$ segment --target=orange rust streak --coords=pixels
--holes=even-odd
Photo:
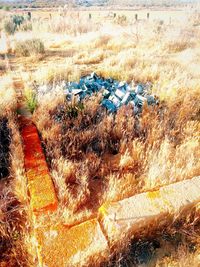
[[[48,168],[42,148],[39,136],[35,125],[31,123],[31,121],[22,119],[21,124],[22,124],[22,128],[21,132],[23,140],[24,146],[24,165],[26,170],[26,174],[28,182],[28,186],[30,197],[30,203],[33,211],[36,212],[49,211],[53,211],[57,209],[58,203],[56,195],[55,190],[51,177],[50,177]]]

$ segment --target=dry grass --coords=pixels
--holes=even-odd
[[[106,199],[104,198],[120,199],[139,192],[155,188],[162,185],[189,178],[199,175],[200,166],[199,157],[199,148],[200,142],[198,132],[200,128],[200,124],[198,119],[199,107],[199,89],[188,97],[187,92],[183,90],[179,99],[176,99],[175,103],[163,103],[158,108],[145,109],[140,119],[136,120],[132,113],[131,108],[127,107],[121,108],[116,116],[107,115],[99,107],[99,98],[95,97],[85,102],[83,111],[79,113],[78,117],[74,119],[67,117],[67,107],[61,103],[57,108],[49,109],[45,106],[41,105],[34,115],[35,120],[39,128],[43,135],[43,140],[46,146],[46,152],[52,167],[61,202],[65,203],[73,203],[73,210],[77,210],[88,202],[92,202],[92,194],[96,195],[94,187],[98,187],[98,206]],[[74,200],[71,194],[76,187],[77,192]],[[62,124],[56,122],[56,117],[61,117]],[[101,183],[102,189],[102,193],[99,187]],[[77,199],[77,207],[75,204],[75,199]],[[43,117],[38,115],[43,113]]]
[[[55,84],[55,85],[64,80],[71,80],[73,81],[78,80],[81,74],[80,70],[72,68],[72,62],[68,62],[68,64],[64,65],[56,66],[52,66],[51,64],[47,67],[43,67],[37,70],[33,75],[33,79],[39,84]]]
[[[44,45],[40,39],[29,39],[31,40],[21,41],[16,42],[15,47],[15,54],[18,56],[25,56],[25,57],[33,55],[44,54],[45,52]]]
[[[30,255],[33,250],[30,240],[31,226],[30,214],[27,208],[27,189],[23,166],[23,157],[22,146],[18,127],[14,112],[16,108],[16,100],[11,78],[6,76],[1,80],[3,81],[1,89],[1,104],[2,102],[0,113],[1,118],[6,118],[8,122],[7,126],[8,126],[10,135],[9,156],[10,154],[9,165],[9,176],[0,180],[0,266],[10,266],[8,267],[21,266],[28,267],[33,266],[33,257]]]
[[[44,18],[40,15],[32,19],[32,25],[33,31],[37,31],[40,30],[43,32],[50,32],[55,33],[68,34],[74,36],[80,35],[89,32],[93,31],[97,31],[99,29],[100,25],[99,23],[95,23],[91,24],[89,19],[87,15],[87,17],[84,17],[77,11],[68,10],[63,13],[55,12]]]
[[[121,246],[122,247],[126,246],[124,250],[114,254],[109,263],[104,266],[108,267],[112,267],[129,266],[134,267],[138,266],[159,267],[178,267],[199,266],[200,261],[199,256],[200,243],[199,236],[199,215],[196,208],[192,209],[194,210],[190,210],[190,214],[186,214],[183,217],[179,215],[174,221],[166,225],[165,229],[160,229],[149,233],[145,238],[141,236],[140,237],[136,237],[130,242],[128,244],[122,243]]]
[[[186,23],[174,21],[170,24],[157,21],[139,21],[135,23],[129,18],[123,26],[103,17],[99,19],[92,17],[92,22],[84,14],[73,12],[60,15],[56,13],[46,18],[34,19],[31,32],[17,32],[10,40],[12,45],[18,40],[25,40],[31,37],[40,38],[45,45],[46,53],[44,57],[26,61],[22,58],[11,59],[12,65],[20,71],[24,80],[27,84],[27,89],[39,84],[53,84],[54,91],[39,98],[38,107],[34,114],[34,119],[41,134],[51,172],[56,188],[59,199],[59,208],[57,213],[52,216],[52,220],[73,224],[95,215],[98,208],[105,200],[117,200],[170,183],[200,175],[200,140],[198,135],[200,128],[200,89],[199,85],[200,77],[197,67],[200,63],[198,54],[200,31],[194,24],[192,20]],[[56,86],[63,81],[77,81],[81,75],[93,70],[105,77],[110,76],[119,80],[125,80],[131,83],[149,81],[153,83],[153,92],[157,94],[161,102],[159,106],[149,109],[145,107],[142,115],[138,120],[134,117],[130,107],[122,107],[115,116],[106,114],[99,106],[100,96],[96,96],[84,102],[84,108],[74,120],[67,116],[70,107],[66,104],[61,88]],[[27,200],[26,187],[24,182],[21,157],[22,153],[17,128],[11,123],[15,135],[13,148],[13,167],[16,172],[16,178],[13,184],[15,193],[20,202],[24,204]],[[183,266],[189,264],[196,266],[197,257],[190,255],[185,247],[179,247],[175,252],[171,251],[169,257],[162,255],[157,262],[157,266],[172,266]],[[0,91],[5,97],[0,107],[7,107],[15,102],[9,97],[14,93],[7,84],[7,90]],[[195,60],[191,60],[190,56],[185,58],[188,50],[193,51]],[[61,123],[56,120],[61,117]],[[179,264],[175,261],[178,256]]]
[[[15,108],[17,103],[16,101],[15,92],[12,87],[12,79],[10,75],[6,75],[6,76],[1,77],[0,97],[0,114],[7,113],[5,112],[11,110]]]
[[[11,130],[11,134],[12,136],[10,148],[11,158],[11,177],[8,178],[0,183],[1,189],[0,209],[3,213],[2,224],[4,227],[0,229],[1,247],[0,266],[26,266],[28,267],[33,266],[33,258],[36,257],[30,254],[34,251],[32,243],[30,242],[31,226],[30,213],[28,209],[27,196],[27,190],[25,177],[23,173],[23,158],[21,141],[19,136],[19,132],[17,128],[16,123],[12,114],[10,114],[8,118],[9,122],[9,127]]]
[[[83,111],[74,119],[67,118],[68,107],[64,104],[62,92],[59,96],[49,94],[40,99],[40,104],[34,115],[34,119],[42,135],[61,205],[69,213],[73,212],[76,217],[84,210],[89,211],[96,210],[103,201],[121,199],[136,193],[156,188],[162,185],[189,178],[200,174],[199,148],[200,142],[197,133],[200,129],[199,116],[199,92],[198,77],[189,69],[173,56],[188,48],[198,47],[198,42],[199,30],[193,27],[191,22],[185,29],[183,24],[170,25],[154,22],[146,24],[142,21],[132,25],[122,26],[108,24],[107,32],[101,29],[99,33],[83,33],[78,37],[70,36],[70,43],[62,42],[56,46],[60,49],[74,49],[74,53],[65,60],[66,67],[53,70],[48,66],[36,71],[34,75],[39,83],[54,83],[55,87],[57,81],[66,80],[78,80],[84,68],[89,71],[94,63],[96,72],[105,77],[111,77],[121,80],[140,82],[145,82],[149,81],[153,83],[153,92],[157,94],[161,101],[160,106],[155,108],[145,109],[139,120],[135,119],[129,106],[121,108],[116,116],[106,115],[99,107],[99,97],[95,97],[85,102]],[[189,28],[194,34],[192,41],[188,39]],[[56,122],[55,117],[60,115],[62,123]]]

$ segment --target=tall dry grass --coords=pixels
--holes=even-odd
[[[30,209],[29,202],[28,190],[27,185],[27,181],[24,168],[24,163],[23,146],[20,134],[20,128],[15,114],[11,114],[9,118],[9,126],[11,130],[12,134],[12,138],[10,147],[11,159],[11,170],[13,179],[11,181],[11,189],[12,193],[16,199],[18,204],[13,208],[16,209],[19,214],[19,218],[17,222],[12,222],[14,229],[20,223],[20,229],[18,233],[19,237],[19,244],[13,250],[16,255],[16,259],[20,267],[21,266],[25,266],[30,267],[35,265],[37,261],[37,257],[35,245],[32,239],[33,235],[32,213]]]
[[[74,120],[67,116],[69,107],[65,102],[62,94],[58,97],[49,95],[44,97],[34,115],[34,119],[42,136],[47,156],[62,208],[77,215],[84,209],[96,211],[104,200],[117,200],[170,183],[189,178],[200,174],[199,148],[200,142],[198,133],[200,128],[199,117],[199,109],[200,89],[198,83],[200,76],[196,75],[188,65],[182,62],[181,54],[183,50],[193,49],[194,53],[199,47],[198,43],[199,29],[194,27],[191,22],[187,25],[177,24],[168,25],[164,23],[139,21],[138,23],[125,26],[113,25],[106,31],[101,29],[100,33],[89,34],[82,33],[80,37],[72,37],[67,45],[75,51],[71,58],[66,60],[66,76],[60,76],[67,80],[73,80],[68,73],[79,70],[76,81],[79,78],[83,69],[90,70],[92,66],[97,73],[105,77],[110,76],[119,80],[125,80],[131,83],[149,81],[153,83],[153,93],[157,94],[160,100],[159,106],[152,108],[144,107],[143,113],[140,118],[135,118],[130,107],[122,107],[115,116],[106,114],[99,106],[100,96],[96,96],[84,101],[84,108]],[[63,69],[59,69],[54,75],[46,76],[51,81],[63,73]],[[43,80],[43,72],[37,71],[36,80]],[[193,32],[192,38],[188,39]]]
[[[199,116],[200,90],[199,86],[200,76],[198,72],[199,59],[198,55],[200,31],[191,21],[186,24],[173,23],[169,25],[158,21],[140,21],[120,26],[105,18],[100,21],[91,21],[75,12],[52,16],[47,18],[33,19],[33,26],[31,31],[27,33],[22,32],[16,33],[11,39],[12,43],[20,39],[37,36],[45,43],[46,53],[44,60],[28,64],[20,63],[23,70],[23,77],[30,73],[30,78],[27,78],[28,87],[31,80],[36,84],[53,84],[54,88],[63,80],[74,81],[78,80],[83,72],[87,73],[94,70],[106,78],[110,76],[119,80],[125,80],[131,83],[149,81],[153,83],[153,93],[157,94],[160,100],[160,105],[156,107],[144,108],[143,113],[139,119],[134,117],[131,107],[122,107],[115,116],[106,114],[99,106],[100,96],[95,96],[88,100],[84,101],[84,109],[73,119],[68,116],[70,107],[66,103],[62,93],[55,90],[45,96],[40,97],[37,109],[34,114],[34,119],[41,134],[51,172],[59,199],[59,209],[53,220],[60,220],[68,224],[74,224],[93,216],[101,204],[107,200],[117,200],[170,183],[200,175],[200,144],[199,133],[200,127]],[[15,134],[13,151],[14,167],[16,174],[16,178],[14,187],[16,196],[22,203],[26,202],[26,187],[21,169],[21,160],[17,159],[17,154],[21,155],[21,147],[17,130],[12,127]],[[191,58],[184,56],[189,54],[192,49],[194,56],[191,68]],[[4,93],[10,98],[9,85]],[[177,256],[173,254],[172,258]]]
[[[35,255],[31,254],[34,250],[30,241],[31,237],[31,221],[30,212],[28,208],[28,200],[26,179],[24,173],[23,160],[23,152],[21,140],[15,112],[17,105],[16,96],[13,87],[11,77],[5,76],[2,80],[1,88],[0,92],[2,105],[0,111],[0,117],[7,119],[8,123],[10,144],[9,149],[9,176],[0,180],[0,266],[33,266],[33,263]]]

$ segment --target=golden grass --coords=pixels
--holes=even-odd
[[[7,118],[8,122],[8,127],[10,131],[10,158],[9,162],[10,176],[0,180],[0,252],[0,266],[25,266],[29,267],[33,266],[33,260],[34,256],[30,254],[34,251],[31,241],[30,243],[31,233],[31,219],[30,212],[28,208],[28,204],[27,187],[23,164],[23,150],[15,113],[17,106],[16,94],[13,88],[13,83],[11,75],[3,76],[0,91],[0,100],[1,104],[0,113],[1,118]]]
[[[16,95],[14,89],[13,91],[12,78],[10,75],[6,75],[2,77],[1,78],[0,96],[0,114],[6,113],[6,111],[13,110],[16,106],[17,102],[16,101]]]
[[[157,21],[141,21],[134,23],[129,19],[123,27],[104,17],[90,21],[80,13],[76,13],[61,15],[55,14],[47,19],[41,18],[34,21],[32,32],[26,33],[20,32],[11,37],[11,44],[18,40],[36,36],[43,41],[47,52],[44,57],[26,60],[18,58],[10,60],[14,67],[21,71],[22,76],[28,88],[36,84],[53,84],[55,89],[58,83],[64,81],[77,81],[82,74],[95,70],[100,75],[127,81],[131,83],[152,81],[153,85],[153,92],[157,94],[160,100],[160,106],[153,108],[145,108],[139,120],[134,117],[130,107],[122,107],[115,116],[105,114],[99,107],[100,96],[96,96],[85,102],[83,111],[73,120],[66,116],[68,109],[61,91],[48,94],[39,99],[38,107],[34,114],[34,120],[41,134],[51,172],[59,199],[59,209],[52,219],[70,224],[78,223],[94,215],[101,204],[107,200],[117,200],[170,183],[200,175],[200,140],[198,134],[200,130],[199,112],[200,108],[200,75],[191,65],[191,57],[184,57],[189,48],[193,51],[196,65],[200,64],[198,55],[200,30],[191,21],[186,24],[175,22],[163,24]],[[16,178],[14,182],[14,191],[21,203],[27,202],[26,187],[24,182],[21,157],[22,153],[17,128],[11,123],[15,136],[13,140],[13,167],[16,172]],[[198,249],[195,255],[189,254],[186,248],[182,247],[168,257],[161,256],[155,266],[186,266],[190,263],[193,267],[198,261]],[[16,102],[10,97],[14,94],[8,82],[0,94],[4,95],[1,107],[7,107]],[[56,115],[62,116],[62,123],[55,122]]]
[[[152,81],[153,85],[153,92],[157,94],[161,102],[160,107],[145,109],[139,121],[135,120],[130,108],[122,108],[115,117],[106,115],[97,109],[99,98],[93,98],[84,104],[85,108],[74,121],[64,116],[63,125],[55,122],[54,115],[61,113],[67,114],[67,107],[63,106],[63,96],[49,95],[44,97],[34,115],[34,119],[42,135],[58,193],[61,205],[77,216],[84,208],[91,209],[90,202],[96,203],[94,210],[106,199],[118,200],[137,193],[198,175],[200,170],[199,151],[200,140],[196,133],[199,131],[199,94],[198,77],[184,64],[174,58],[174,53],[178,55],[185,49],[197,47],[198,43],[199,30],[193,27],[191,23],[184,28],[182,24],[173,25],[139,22],[138,24],[123,26],[115,25],[109,26],[107,32],[83,33],[78,37],[71,36],[69,44],[60,42],[57,46],[61,49],[75,49],[71,57],[65,60],[65,68],[53,68],[49,66],[45,66],[33,73],[39,83],[55,83],[62,80],[78,80],[83,70],[88,71],[92,69],[104,77],[111,77],[121,80],[140,82]],[[188,28],[195,34],[192,43],[188,38]],[[94,151],[95,144],[101,152]],[[101,113],[100,119],[96,122],[99,112]],[[99,188],[98,194],[95,193],[95,187]],[[90,68],[95,63],[95,68]],[[96,196],[96,202],[92,199]]]
[[[33,260],[34,256],[31,254],[34,250],[33,245],[30,241],[31,235],[31,217],[30,212],[28,209],[28,203],[26,179],[24,174],[22,146],[18,128],[14,114],[10,111],[3,115],[8,118],[8,126],[11,133],[10,156],[10,176],[0,181],[1,198],[0,199],[0,233],[1,245],[0,266],[26,266],[28,267],[33,266]]]
[[[135,120],[130,107],[125,107],[120,109],[115,117],[105,115],[102,110],[98,108],[98,98],[92,98],[84,103],[85,108],[74,120],[67,117],[67,110],[65,106],[60,108],[53,108],[48,109],[46,105],[38,107],[34,115],[35,121],[42,134],[46,149],[47,157],[49,158],[53,176],[58,192],[61,205],[66,206],[70,210],[75,212],[84,207],[97,209],[105,200],[118,200],[132,195],[139,192],[154,189],[160,186],[199,175],[200,166],[199,155],[199,149],[200,141],[197,133],[200,129],[200,125],[198,120],[199,104],[197,91],[188,98],[187,91],[183,90],[180,99],[176,99],[175,103],[163,103],[160,107],[145,109],[139,121]],[[65,114],[61,125],[54,120],[56,114],[60,114]],[[91,205],[94,197],[96,205]],[[98,187],[98,194],[95,192]]]

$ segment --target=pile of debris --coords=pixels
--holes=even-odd
[[[111,78],[105,79],[99,76],[93,72],[92,74],[82,77],[78,83],[74,82],[69,82],[64,85],[64,92],[68,101],[71,101],[75,96],[79,102],[97,92],[102,92],[103,100],[102,98],[101,105],[104,107],[110,112],[113,113],[117,111],[120,106],[129,104],[129,103],[133,106],[134,114],[140,114],[143,106],[145,102],[149,105],[154,105],[158,103],[158,101],[156,97],[150,94],[152,86],[151,83],[142,84],[140,83],[136,84],[132,87],[125,82],[120,82]]]
[[[134,83],[132,86],[125,82],[120,82],[114,79],[110,78],[106,79],[99,76],[94,72],[89,75],[84,76],[80,78],[79,82],[68,82],[64,81],[59,84],[55,86],[45,85],[47,84],[37,87],[37,100],[40,101],[45,94],[56,94],[61,92],[65,94],[68,101],[73,101],[71,100],[75,98],[78,102],[82,102],[86,98],[91,96],[96,93],[102,94],[102,100],[100,104],[112,113],[116,112],[122,105],[127,105],[129,104],[133,106],[134,115],[141,113],[143,106],[145,102],[149,105],[155,105],[158,103],[158,99],[153,95],[151,93],[152,85],[149,81],[145,84],[139,83]]]

